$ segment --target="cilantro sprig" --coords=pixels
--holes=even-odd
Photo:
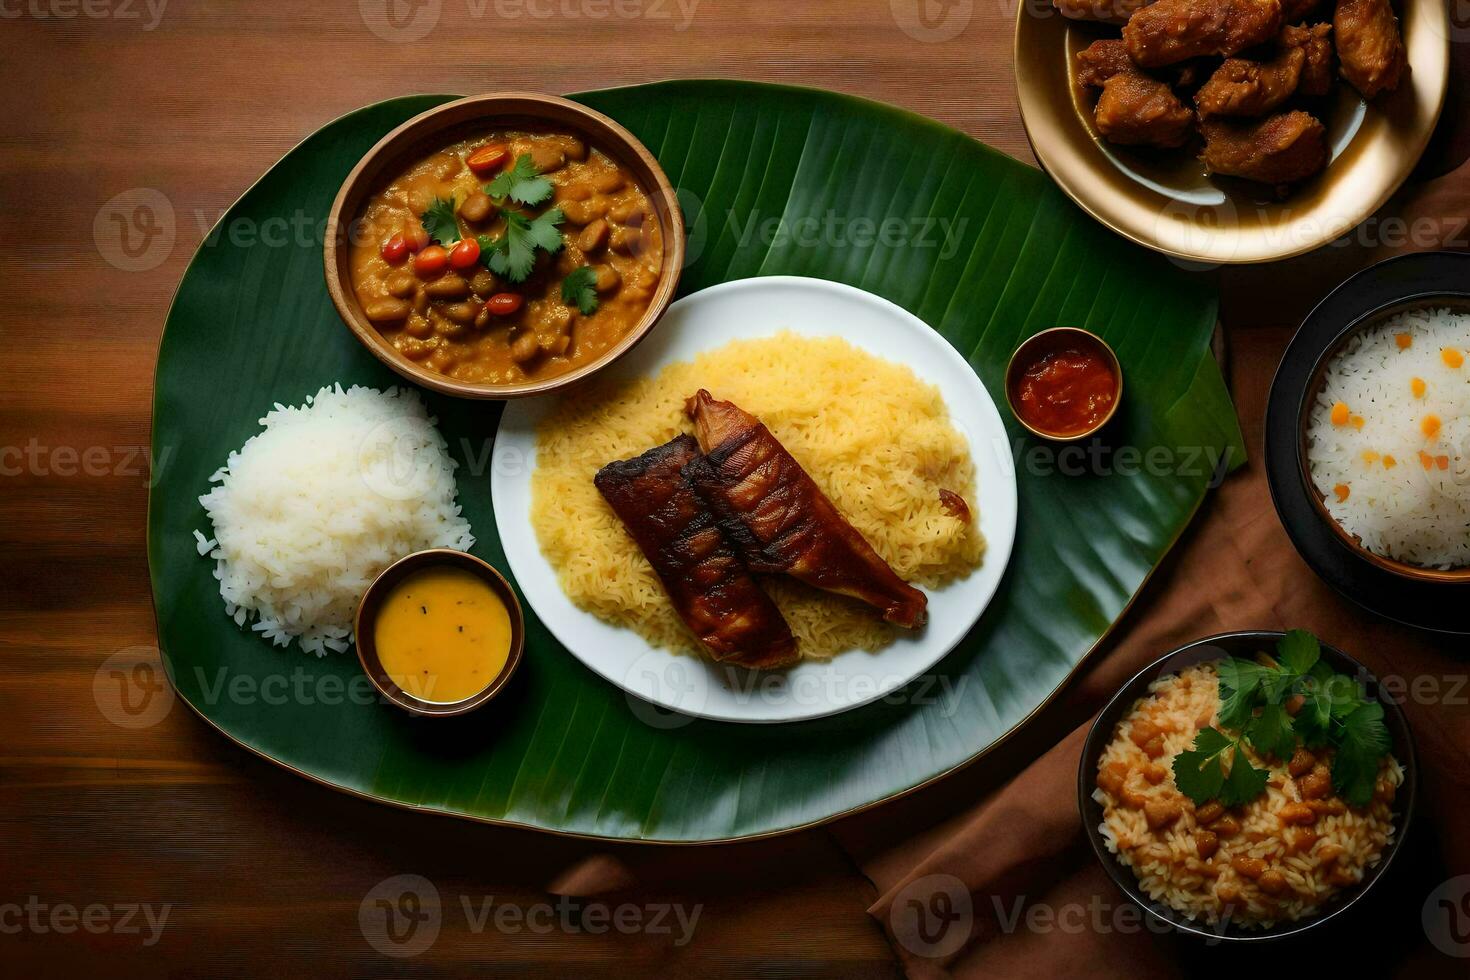
[[[1288,760],[1299,743],[1314,749],[1333,748],[1332,781],[1334,790],[1353,806],[1364,806],[1371,800],[1380,761],[1392,749],[1380,702],[1367,699],[1359,684],[1351,677],[1336,673],[1321,658],[1320,641],[1307,631],[1292,630],[1278,642],[1275,659],[1263,655],[1255,661],[1230,658],[1219,663],[1220,728],[1201,728],[1191,749],[1176,755],[1173,766],[1177,788],[1198,805],[1215,798],[1228,807],[1248,802],[1264,791],[1269,773],[1252,765],[1243,750],[1247,743],[1259,756]],[[1294,714],[1287,706],[1299,697]]]
[[[504,170],[484,187],[485,194],[503,201],[507,199],[529,206],[539,205],[549,199],[553,192],[553,186],[549,180],[541,175],[530,154],[521,154],[512,166]]]
[[[1206,727],[1197,734],[1193,748],[1176,755],[1173,765],[1176,786],[1198,804],[1217,798],[1224,806],[1236,806],[1255,798],[1266,788],[1268,773],[1251,765],[1244,754],[1240,741],[1213,727]],[[1230,753],[1227,767],[1226,750]]]
[[[460,240],[461,236],[455,212],[455,201],[452,195],[448,199],[436,198],[421,218],[422,225],[430,237],[444,246],[449,246]]]
[[[590,316],[597,310],[599,303],[595,285],[596,274],[590,266],[582,266],[572,271],[563,281],[561,289],[562,301],[568,305],[575,305],[583,315]]]
[[[512,210],[501,211],[507,227],[499,237],[483,235],[477,239],[481,249],[481,261],[493,272],[515,283],[523,282],[534,268],[537,249],[553,255],[563,247],[559,226],[565,220],[561,209],[552,208],[533,218]]]

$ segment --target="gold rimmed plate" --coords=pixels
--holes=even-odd
[[[1444,103],[1448,80],[1451,22],[1440,0],[1405,0],[1399,15],[1412,70],[1398,90],[1366,104],[1342,81],[1321,111],[1333,157],[1326,171],[1300,185],[1284,200],[1276,200],[1270,190],[1241,181],[1207,177],[1192,150],[1155,151],[1110,145],[1098,135],[1092,119],[1093,95],[1079,90],[1073,79],[1074,54],[1098,38],[1119,36],[1116,27],[1067,20],[1045,0],[1033,0],[1018,10],[1015,44],[1016,79],[1023,123],[1038,162],[1076,203],[1109,228],[1134,241],[1177,258],[1211,264],[1257,263],[1285,258],[1315,249],[1345,234],[1378,209],[1409,176],[1428,143]]]

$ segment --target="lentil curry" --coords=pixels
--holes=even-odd
[[[413,164],[368,201],[354,231],[350,262],[352,286],[369,320],[405,356],[457,381],[486,384],[516,384],[555,377],[595,360],[623,339],[642,319],[658,286],[664,241],[656,212],[629,170],[574,135],[505,131],[460,141]]]

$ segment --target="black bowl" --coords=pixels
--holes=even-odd
[[[1323,510],[1317,492],[1306,477],[1301,422],[1306,400],[1314,394],[1324,360],[1354,331],[1373,325],[1396,313],[1416,307],[1447,306],[1463,310],[1470,302],[1470,253],[1433,252],[1399,256],[1374,265],[1346,280],[1312,310],[1287,348],[1270,389],[1265,430],[1266,469],[1273,502],[1287,534],[1308,565],[1338,592],[1380,616],[1411,626],[1445,633],[1468,634],[1470,626],[1460,612],[1470,600],[1470,581],[1434,581],[1435,576],[1415,577],[1372,557],[1349,539]]]
[[[1393,805],[1396,834],[1376,865],[1367,870],[1362,881],[1331,899],[1317,915],[1266,929],[1247,929],[1228,922],[1213,926],[1192,920],[1163,903],[1151,899],[1140,888],[1133,871],[1107,850],[1099,827],[1103,821],[1103,807],[1092,798],[1098,762],[1119,721],[1157,678],[1198,664],[1231,656],[1250,657],[1260,651],[1272,652],[1284,634],[1276,631],[1240,631],[1204,638],[1178,648],[1148,666],[1128,681],[1101,712],[1085,740],[1078,773],[1078,802],[1086,835],[1097,857],[1114,883],[1152,918],[1180,932],[1215,942],[1265,942],[1295,935],[1321,926],[1345,913],[1373,888],[1386,872],[1407,835],[1417,796],[1417,765],[1411,732],[1401,708],[1381,690],[1376,679],[1359,662],[1333,647],[1322,643],[1321,658],[1336,671],[1357,677],[1370,697],[1376,697],[1384,706],[1384,720],[1392,739],[1392,752],[1404,770],[1404,779]]]

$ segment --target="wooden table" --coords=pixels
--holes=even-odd
[[[27,0],[0,21],[9,83],[0,92],[3,238],[24,256],[11,270],[0,329],[8,343],[0,417],[5,566],[10,583],[0,600],[0,905],[38,898],[45,931],[0,932],[0,960],[17,967],[200,974],[214,966],[252,974],[286,964],[308,974],[375,973],[395,965],[369,947],[358,927],[359,903],[382,878],[410,871],[433,880],[449,913],[432,951],[405,966],[532,968],[547,975],[607,975],[630,963],[699,974],[897,975],[897,965],[866,910],[875,892],[822,831],[729,851],[729,875],[683,883],[680,893],[630,890],[608,904],[704,903],[690,943],[673,935],[473,930],[458,899],[533,907],[559,872],[590,854],[609,851],[627,865],[675,882],[682,852],[596,845],[406,814],[340,796],[250,757],[177,705],[162,722],[140,731],[117,727],[101,714],[92,689],[99,666],[117,650],[156,643],[144,551],[151,375],[164,315],[189,256],[224,209],[293,144],[332,118],[364,104],[411,92],[473,93],[510,88],[566,92],[673,77],[738,76],[827,87],[892,102],[937,118],[1029,161],[1010,76],[1010,5],[979,5],[954,39],[928,43],[905,34],[886,0],[800,2],[676,0],[436,0],[401,7],[407,37],[437,9],[439,19],[420,41],[397,41],[382,0],[281,4],[167,3],[157,21],[142,0],[103,2],[96,18],[62,0]],[[116,269],[117,230],[106,221],[110,199],[138,187],[161,191],[175,210],[175,244],[152,269]],[[56,932],[46,916],[90,905],[172,904],[158,942],[139,913],[140,933]]]
[[[713,852],[691,866],[687,850],[598,845],[405,813],[351,799],[299,779],[234,747],[178,704],[158,723],[137,730],[108,721],[108,656],[156,642],[144,549],[152,365],[166,310],[189,256],[227,205],[296,142],[335,116],[372,101],[412,92],[472,93],[511,88],[565,92],[679,76],[735,76],[822,86],[894,103],[941,120],[1030,163],[1010,78],[1013,2],[954,1],[922,19],[910,0],[422,0],[388,9],[385,0],[335,0],[310,4],[22,0],[0,6],[8,84],[0,88],[2,235],[11,252],[0,331],[6,341],[0,423],[5,588],[0,604],[0,959],[18,975],[70,975],[105,967],[110,973],[257,974],[276,968],[309,975],[468,970],[574,976],[616,975],[634,967],[688,975],[896,976],[898,966],[867,908],[875,892],[824,830]],[[606,905],[702,907],[692,938],[564,925],[547,890],[562,871],[598,854],[632,873]],[[432,952],[397,962],[375,953],[359,924],[359,905],[379,881],[409,872],[433,881],[447,910]],[[143,188],[163,195],[174,211],[173,246],[137,256],[120,246],[115,196]],[[533,916],[516,927],[477,921],[487,901]]]

